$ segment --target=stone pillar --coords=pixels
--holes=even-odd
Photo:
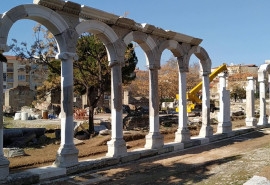
[[[60,167],[69,167],[74,166],[78,164],[78,151],[74,144],[73,140],[74,134],[73,109],[73,61],[77,59],[78,57],[76,53],[65,52],[57,55],[57,59],[58,58],[62,60],[61,65],[61,143],[60,147],[57,152],[56,160],[54,165]]]
[[[3,148],[3,128],[4,130],[3,123],[3,90],[3,85],[0,85],[0,90],[1,94],[0,99],[1,104],[0,109],[0,180],[5,179],[9,174],[9,164],[10,162],[4,157]],[[4,63],[0,62],[0,84],[3,84],[3,64]]]
[[[123,138],[123,128],[122,107],[122,80],[121,63],[119,62],[114,62],[112,63],[111,64],[111,128],[111,140],[107,142],[108,147],[108,151],[106,155],[107,156],[112,157],[116,157],[123,156],[127,154],[127,149],[126,144]]]
[[[266,112],[268,108],[268,115],[270,115],[270,74],[268,74],[268,87],[269,97],[269,101],[268,99],[269,102],[266,110]],[[268,116],[268,124],[270,124],[270,119]],[[269,62],[270,64],[270,59]],[[267,59],[267,61],[268,61],[268,60]]]
[[[220,84],[219,94],[220,98],[219,99],[219,108],[220,108],[218,116],[218,122],[217,133],[228,133],[232,131],[232,125],[230,117],[230,91],[228,90],[226,90],[226,75],[225,73],[221,73],[217,76],[219,76],[219,86]]]
[[[213,135],[213,129],[210,125],[210,99],[209,82],[209,74],[205,72],[203,72],[202,77],[202,113],[202,126],[200,130],[199,136],[202,137],[208,137]]]
[[[266,110],[266,100],[265,93],[266,95],[265,90],[265,79],[259,79],[259,86],[260,98],[259,96],[260,100],[260,115],[258,125],[267,125]]]
[[[146,137],[146,141],[145,148],[150,149],[155,149],[162,148],[164,144],[163,136],[160,134],[159,129],[159,105],[158,86],[158,67],[152,66],[150,67],[149,68],[149,124],[150,130],[149,128],[149,133]]]
[[[246,126],[255,126],[257,122],[256,118],[254,116],[255,108],[254,91],[254,78],[252,77],[247,77],[248,83],[247,87],[246,88],[246,116],[245,123],[246,121]]]
[[[176,133],[175,134],[175,142],[182,142],[189,141],[190,139],[190,132],[187,126],[188,121],[187,112],[187,108],[186,89],[186,72],[180,69],[179,74],[178,86],[179,90],[179,97],[178,104],[179,108],[178,117],[178,128]]]

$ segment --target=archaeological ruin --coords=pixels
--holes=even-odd
[[[56,155],[55,163],[46,170],[32,170],[30,174],[38,174],[40,179],[50,178],[57,175],[61,176],[79,171],[87,170],[97,166],[111,165],[138,159],[144,157],[151,156],[183,149],[195,145],[206,143],[232,136],[242,131],[233,132],[230,119],[230,97],[229,92],[226,88],[226,77],[223,73],[219,75],[220,83],[220,113],[218,119],[218,133],[213,133],[213,129],[210,125],[210,109],[209,76],[211,72],[211,60],[206,50],[199,45],[203,40],[169,30],[164,30],[149,24],[140,24],[133,20],[72,2],[59,0],[34,0],[32,4],[23,4],[13,8],[2,14],[0,26],[0,49],[2,53],[10,51],[6,41],[12,26],[17,20],[26,19],[36,21],[45,26],[55,37],[60,51],[56,57],[62,61],[61,82],[61,143]],[[76,45],[79,36],[85,32],[96,34],[106,47],[111,71],[112,86],[111,91],[111,140],[107,143],[108,151],[104,158],[89,162],[78,162],[78,150],[75,146],[73,140],[73,74],[73,62],[77,60]],[[122,101],[122,85],[121,68],[124,63],[124,57],[126,46],[132,42],[136,42],[142,48],[146,55],[149,74],[149,132],[146,138],[145,148],[128,153],[126,144],[123,138]],[[163,137],[159,130],[158,72],[162,53],[165,49],[170,50],[177,59],[179,68],[179,96],[178,129],[175,135],[175,141],[171,143],[164,143]],[[191,55],[195,55],[200,61],[202,81],[202,126],[198,137],[192,139],[187,124],[186,76]],[[260,108],[261,114],[258,125],[264,126],[268,124],[265,109],[266,104],[265,97],[265,77],[270,69],[269,64],[265,64],[259,68],[260,97],[261,104]],[[0,111],[0,179],[6,179],[9,175],[9,160],[3,156],[3,110]],[[250,77],[246,95],[250,98],[247,104],[248,111],[246,121],[247,129],[257,125],[253,112],[254,100],[252,96],[252,80]],[[1,74],[0,82],[4,81]],[[3,105],[2,95],[0,101]]]

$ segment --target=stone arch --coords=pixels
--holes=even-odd
[[[17,21],[23,19],[28,19],[36,21],[47,27],[48,30],[54,34],[52,35],[60,35],[64,32],[69,28],[68,24],[65,21],[59,14],[52,10],[48,8],[38,5],[32,4],[29,4],[25,5],[20,5],[13,8],[5,13],[2,17],[0,21],[1,21],[0,28],[0,42],[1,44],[0,49],[3,51],[8,51],[9,49],[6,44],[7,40],[8,34],[13,24]],[[58,43],[59,52],[60,52],[61,48],[63,50],[59,45],[61,46],[65,46],[65,41],[60,37],[56,38],[56,39]]]
[[[196,54],[195,55],[199,60],[200,58],[200,63],[202,71],[205,74],[210,74],[211,72],[211,67],[212,63],[210,58],[209,58],[208,54],[205,49],[199,46],[193,46],[189,51],[187,56],[188,58],[188,62],[192,54]]]
[[[266,73],[270,74],[270,64],[263,64],[259,67],[258,74],[258,81],[265,81],[266,75]]]
[[[259,96],[260,102],[260,115],[258,123],[258,125],[267,125],[268,123],[268,121],[266,115],[266,103],[267,105],[266,98],[266,88],[265,84],[267,83],[266,80],[267,79],[266,77],[267,73],[269,77],[270,73],[270,64],[266,63],[260,66],[258,72],[258,80],[259,86],[260,98]]]
[[[123,61],[120,59],[123,59],[124,55],[123,47],[121,47],[122,44],[121,43],[119,39],[119,38],[111,27],[104,23],[96,20],[86,20],[88,21],[84,21],[77,25],[75,29],[76,29],[77,33],[80,35],[85,32],[90,32],[98,36],[105,45],[108,55],[108,60],[109,60],[111,64],[111,66],[114,61]],[[120,47],[116,47],[119,46],[120,45]]]
[[[159,47],[159,53],[157,54],[161,55],[158,57],[161,57],[162,52],[166,49],[168,49],[173,53],[175,57],[180,57],[184,56],[184,52],[182,47],[177,41],[173,40],[167,40],[163,42],[162,42]]]
[[[160,63],[155,62],[158,61],[156,57],[157,51],[157,45],[155,41],[150,35],[137,31],[133,31],[129,33],[123,39],[125,44],[127,45],[131,42],[133,41],[137,42],[144,51],[146,55],[146,65],[150,67],[151,66],[160,67]]]
[[[183,60],[183,58],[185,55],[183,48],[177,41],[173,40],[166,40],[159,45],[159,50],[157,54],[158,55],[159,63],[161,59],[161,56],[164,50],[167,49],[171,51],[173,53],[174,57],[177,57],[178,61],[178,67],[187,71],[188,67],[186,64],[187,61]]]

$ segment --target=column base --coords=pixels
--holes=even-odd
[[[162,135],[158,132],[153,132],[149,133],[146,137],[146,141],[145,148],[148,149],[159,149],[163,147],[164,145],[164,139],[163,135]]]
[[[260,115],[259,121],[257,125],[263,126],[261,125],[267,125],[268,123],[266,116],[262,116],[262,118]]]
[[[247,126],[251,126],[249,127],[256,126],[257,122],[257,119],[253,117],[251,118],[247,118],[245,119],[246,125]]]
[[[106,156],[111,157],[118,157],[125,156],[127,154],[127,150],[126,143],[123,138],[114,138],[116,139],[111,139],[111,140],[107,142],[108,150],[107,154],[106,155]]]
[[[186,127],[184,128],[178,128],[177,132],[175,134],[175,142],[181,142],[190,141],[190,132],[188,128]]]
[[[10,162],[3,156],[1,157],[0,158],[0,180],[2,180],[6,178],[9,174],[9,166]]]
[[[69,145],[63,145],[65,146],[60,146],[59,150],[58,148],[56,159],[53,165],[59,167],[64,167],[62,168],[69,167],[75,166],[79,164],[78,159],[78,149],[73,145],[67,146]]]
[[[219,122],[217,128],[217,133],[228,133],[232,131],[232,125],[231,121],[226,121],[228,122]]]
[[[210,126],[202,126],[200,130],[199,136],[202,137],[208,137],[213,136],[213,128]]]

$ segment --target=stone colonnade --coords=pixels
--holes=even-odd
[[[203,88],[202,112],[203,118],[200,136],[205,138],[213,136],[213,130],[210,124],[209,76],[211,69],[211,61],[206,51],[199,45],[203,40],[171,31],[167,31],[148,24],[139,24],[130,19],[121,17],[89,7],[80,5],[74,2],[58,0],[53,1],[41,0],[35,0],[34,4],[22,5],[15,7],[3,14],[0,20],[0,48],[1,52],[8,52],[7,41],[9,30],[15,22],[22,19],[28,19],[36,21],[47,27],[50,32],[54,35],[57,41],[59,54],[57,56],[61,61],[61,145],[57,152],[54,166],[65,168],[78,165],[78,151],[73,142],[73,72],[72,63],[77,60],[76,47],[77,40],[82,33],[86,32],[90,32],[97,35],[104,44],[107,50],[109,65],[111,69],[111,119],[112,129],[111,140],[107,143],[108,147],[107,157],[119,157],[127,155],[127,148],[123,136],[122,107],[122,89],[121,68],[124,64],[124,56],[127,45],[131,42],[137,42],[144,51],[147,59],[146,64],[149,70],[149,133],[146,137],[145,149],[161,149],[164,145],[164,141],[162,136],[159,131],[159,110],[158,87],[158,71],[160,67],[160,61],[162,52],[166,49],[170,50],[178,60],[179,74],[179,121],[174,144],[181,149],[182,143],[190,141],[190,134],[187,127],[186,92],[186,72],[188,72],[189,60],[193,54],[200,60]],[[9,173],[9,161],[3,156],[3,131],[2,112],[0,118],[0,179],[5,178]],[[220,120],[220,132],[229,132],[231,128],[226,118]],[[0,78],[0,84],[4,80]],[[223,124],[227,125],[223,130]],[[0,97],[0,102],[4,102]],[[224,112],[229,111],[224,108]],[[225,92],[223,94],[227,96]]]
[[[254,79],[253,77],[249,77],[247,78],[248,82],[246,89],[246,121],[246,126],[260,126],[258,127],[265,126],[269,126],[269,119],[268,121],[266,114],[267,116],[266,105],[267,105],[266,100],[266,83],[268,83],[268,88],[270,88],[270,61],[266,59],[265,63],[260,66],[258,72],[259,93],[259,101],[260,99],[259,108],[260,112],[259,113],[259,120],[256,119],[255,114],[255,105],[254,94],[255,90],[254,85]],[[268,82],[266,81],[267,79],[268,77]]]
[[[269,81],[268,86],[270,83],[269,76],[270,78],[270,61],[266,59],[265,64],[263,64],[259,67],[258,74],[259,91],[260,107],[260,115],[259,120],[257,124],[259,126],[265,126],[269,124],[266,115],[266,89],[267,77]]]

